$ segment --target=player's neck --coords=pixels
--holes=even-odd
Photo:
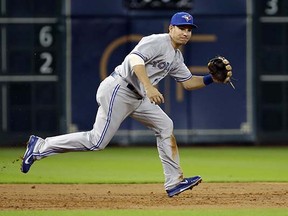
[[[176,43],[170,35],[171,44],[172,46],[175,50],[181,47],[182,44]]]

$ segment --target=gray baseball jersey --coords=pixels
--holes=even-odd
[[[191,78],[192,74],[184,63],[182,54],[179,49],[175,50],[172,46],[171,41],[169,34],[165,33],[166,34],[154,34],[149,36],[143,37],[136,47],[130,53],[136,54],[144,60],[146,71],[151,83],[155,85],[167,75],[169,74],[171,76],[178,82],[182,82]],[[139,93],[143,96],[145,96],[145,91],[143,86],[138,79],[132,69],[129,62],[127,56],[120,66],[116,67],[115,71],[129,83],[131,83]]]
[[[173,135],[173,122],[163,110],[157,105],[151,103],[148,97],[145,96],[145,92],[142,85],[137,78],[132,69],[126,57],[122,63],[116,68],[114,73],[102,81],[96,93],[96,99],[99,106],[97,112],[96,118],[92,130],[84,132],[80,132],[51,137],[44,139],[40,138],[34,150],[34,157],[38,160],[51,155],[71,151],[103,150],[111,140],[126,117],[130,116],[154,131],[157,142],[157,147],[164,171],[165,181],[164,187],[167,191],[172,188],[180,182],[183,178],[183,174],[179,164],[179,156],[176,141]],[[144,60],[147,73],[152,84],[155,85],[168,74],[173,77],[176,81],[181,82],[190,79],[192,75],[184,63],[182,54],[179,50],[175,50],[172,46],[169,34],[155,34],[143,38],[131,52],[138,55]]]

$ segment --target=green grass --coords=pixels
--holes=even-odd
[[[78,152],[61,154],[49,157],[35,163],[28,174],[24,174],[20,172],[20,168],[21,160],[14,161],[24,153],[25,148],[0,148],[0,183],[163,183],[163,173],[162,168],[156,147],[152,148],[137,147],[129,148],[125,147],[121,148],[109,147],[100,152]],[[201,175],[205,182],[288,182],[288,147],[282,147],[276,148],[236,147],[224,148],[220,147],[206,148],[183,148],[179,147],[182,168],[186,176],[195,175]]]
[[[24,152],[25,148],[0,148],[0,183],[163,183],[163,175],[162,166],[159,159],[156,147],[152,148],[136,147],[131,148],[125,147],[121,148],[109,147],[100,152],[79,152],[60,154],[35,162],[28,174],[24,174],[20,172],[20,168],[21,160],[16,161]],[[288,147],[271,148],[265,147],[232,147],[226,148],[222,147],[198,148],[180,148],[181,163],[185,176],[196,175],[201,175],[205,182],[288,182]],[[110,216],[114,215],[121,216],[146,216],[150,215],[157,216],[163,215],[168,216],[182,216],[187,215],[200,216],[252,216],[256,215],[267,216],[288,216],[288,208],[259,208],[255,207],[255,209],[205,209],[183,210],[75,210],[63,211],[65,210],[33,211],[28,210],[22,211],[0,211],[0,216],[18,216],[33,215],[44,216],[48,215],[59,216],[71,216],[75,215],[96,216],[101,215]]]

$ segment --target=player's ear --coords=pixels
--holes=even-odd
[[[168,28],[169,33],[170,32],[174,26],[170,24]]]

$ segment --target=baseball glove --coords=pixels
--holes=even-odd
[[[230,80],[228,79],[231,77],[232,73],[227,74],[229,73],[228,72],[232,71],[232,68],[228,60],[224,57],[220,56],[216,56],[216,57],[209,60],[208,65],[209,73],[211,74],[214,81],[222,83],[225,83]]]

